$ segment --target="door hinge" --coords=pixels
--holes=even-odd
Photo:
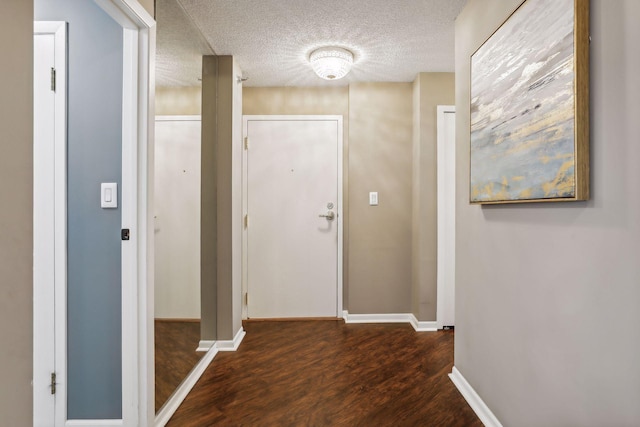
[[[248,150],[249,146],[249,139],[250,138],[246,137],[244,139],[244,149],[247,150]]]
[[[51,70],[51,91],[55,92],[56,90],[56,69],[52,67]]]
[[[54,372],[55,373],[51,373],[51,385],[50,383],[51,393],[52,395],[56,394],[56,384],[57,386],[56,378],[56,373]]]
[[[244,228],[247,229],[248,227],[248,215],[247,213],[244,217]]]
[[[248,306],[248,293],[249,292],[245,293],[245,305]]]

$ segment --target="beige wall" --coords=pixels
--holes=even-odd
[[[453,105],[455,101],[455,75],[451,73],[420,73],[414,82],[413,105],[414,128],[413,133],[412,231],[412,311],[419,321],[436,321],[437,284],[437,128],[437,105]]]
[[[413,121],[412,116],[412,96],[413,88],[411,83],[368,83],[364,84],[352,84],[349,89],[349,211],[349,303],[348,308],[350,313],[411,313],[411,290],[412,152]],[[379,206],[369,206],[368,199],[370,191],[377,191],[379,195]]]
[[[636,42],[640,39],[640,3],[635,0],[591,0],[591,202],[479,207],[468,204],[469,132],[469,56],[509,15],[521,0],[470,0],[456,22],[457,185],[456,310],[455,365],[505,426],[635,426],[640,425],[640,270],[640,179],[638,136],[640,132],[640,59]]]
[[[32,169],[33,125],[33,2],[21,0],[3,0],[0,4],[0,51],[3,57],[2,76],[0,80],[0,179],[0,198],[2,205],[0,213],[0,330],[2,341],[0,348],[0,412],[3,426],[26,426],[32,424],[32,299],[33,209],[32,205],[33,191]]]
[[[201,153],[201,237],[200,242],[201,272],[201,340],[217,340],[217,334],[217,214],[217,135],[218,131],[217,122],[218,57],[214,56],[203,56],[202,88],[202,114],[201,118],[202,130]]]
[[[194,86],[192,87],[157,87],[155,95],[155,114],[159,116],[166,115],[200,115],[202,110],[202,86]]]
[[[155,17],[155,0],[138,0],[141,5],[147,10],[152,17]]]
[[[273,88],[245,87],[243,94],[243,115],[326,115],[337,114],[345,116],[345,122],[348,115],[348,87],[327,88],[279,87]]]
[[[241,202],[241,171],[236,167],[241,164],[242,146],[242,86],[236,82],[236,76],[243,74],[232,56],[203,56],[203,78],[201,186],[201,338],[205,340],[232,340],[241,327],[242,314],[241,289],[241,239],[242,231]]]
[[[218,105],[217,109],[218,131],[216,140],[217,184],[217,291],[218,298],[217,313],[217,340],[232,340],[241,327],[242,314],[241,295],[241,247],[242,235],[241,199],[242,185],[238,167],[241,163],[242,147],[242,126],[241,122],[242,110],[242,85],[237,83],[236,76],[242,74],[232,56],[218,56]]]

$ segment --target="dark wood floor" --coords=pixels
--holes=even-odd
[[[234,426],[483,426],[448,377],[453,365],[453,331],[416,333],[408,324],[373,325],[345,324],[341,321],[298,321],[294,322],[245,322],[246,336],[237,352],[219,353],[168,424],[175,427]]]
[[[155,368],[156,372],[155,379],[155,407],[156,413],[204,354],[195,351],[200,341],[200,321],[178,321],[156,320],[154,324],[155,328]]]

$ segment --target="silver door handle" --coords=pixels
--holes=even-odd
[[[328,220],[333,220],[335,219],[335,215],[334,212],[330,211],[326,214],[320,214],[319,217],[326,218]]]

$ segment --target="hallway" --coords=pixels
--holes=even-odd
[[[481,423],[447,376],[453,366],[453,331],[427,332],[416,333],[408,324],[346,324],[341,321],[245,322],[246,337],[237,352],[220,352],[171,420],[168,426],[390,426],[481,426]]]

